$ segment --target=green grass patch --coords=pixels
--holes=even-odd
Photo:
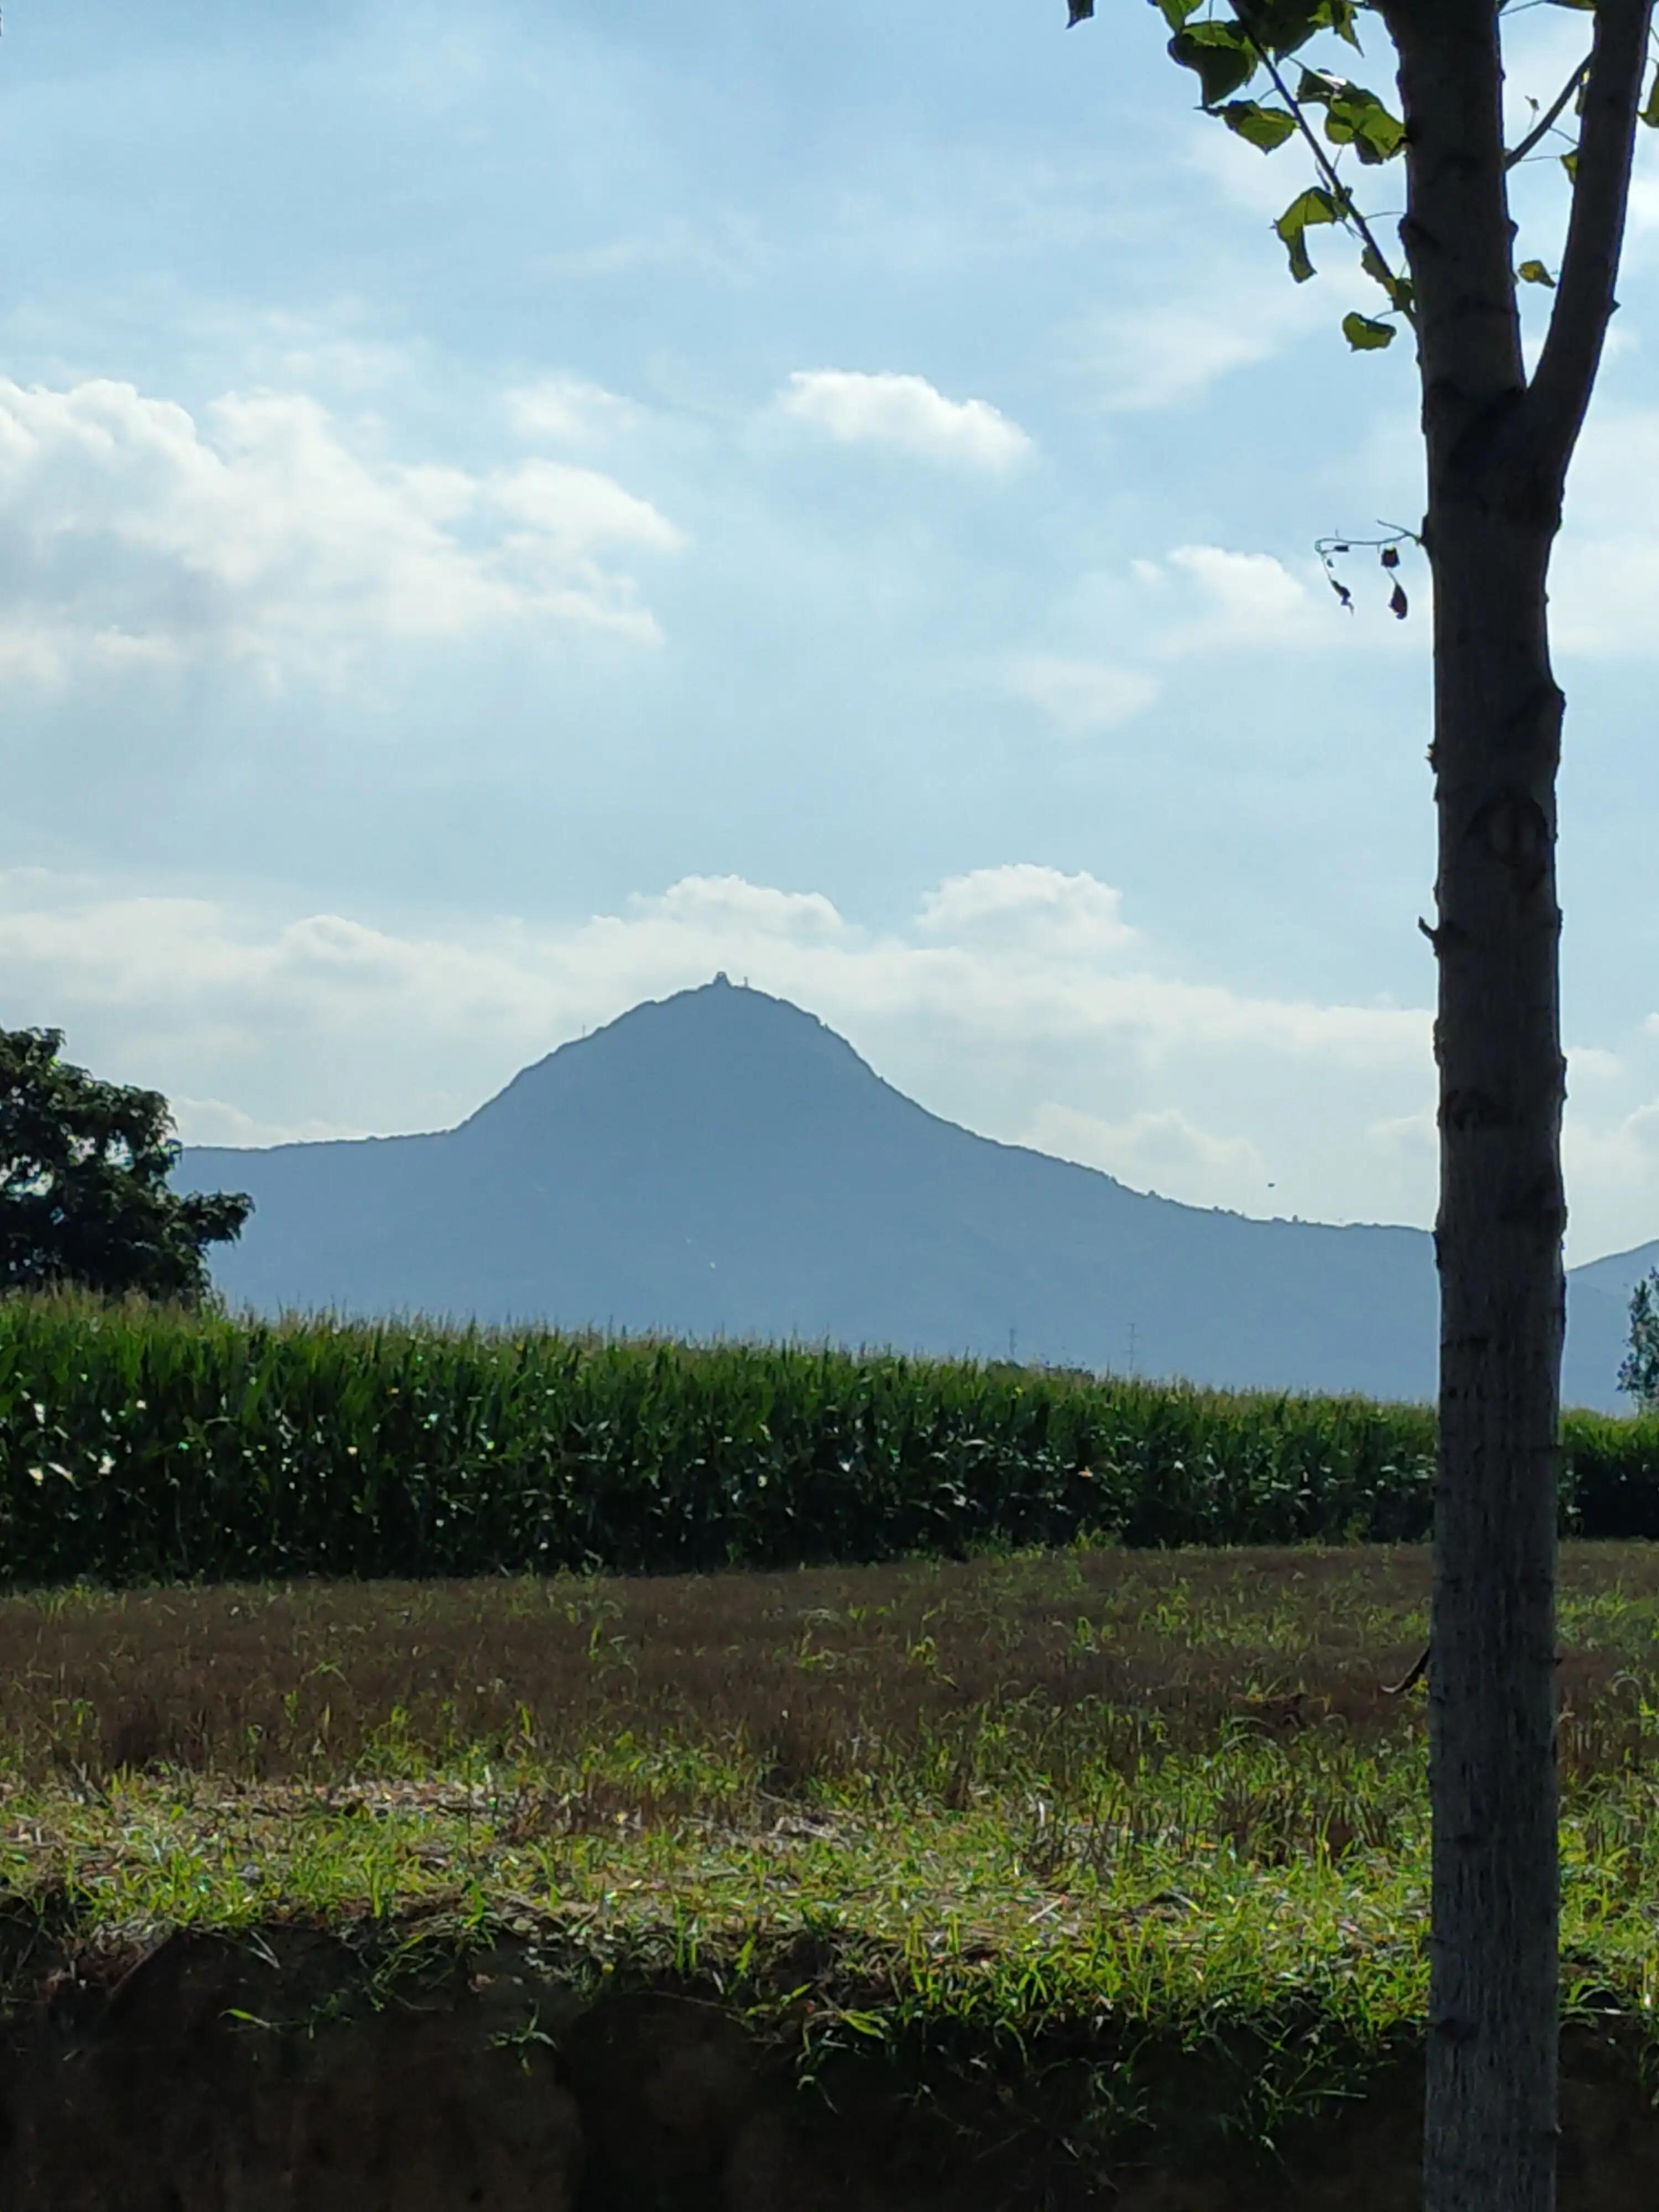
[[[1422,1697],[1387,1693],[1422,1634],[1427,1560],[1408,1547],[1382,1551],[1098,1552],[704,1577],[58,1591],[0,1601],[0,1887],[90,1948],[139,1950],[174,1928],[260,1936],[289,1924],[380,1930],[397,1958],[509,1935],[566,1981],[698,1988],[801,2054],[1091,2039],[1091,2047],[1255,2050],[1253,2130],[1339,2094],[1421,2032],[1429,1866]],[[1646,2040],[1659,1977],[1659,1549],[1570,1546],[1562,1604],[1563,1940],[1568,2014]]]

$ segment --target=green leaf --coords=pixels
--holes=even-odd
[[[1559,156],[1562,167],[1571,179],[1576,183],[1577,172],[1578,162],[1578,152],[1576,149]]]
[[[1331,0],[1233,0],[1237,17],[1257,46],[1279,57],[1297,51],[1321,29],[1334,27]]]
[[[1265,152],[1273,152],[1297,131],[1296,118],[1284,109],[1264,106],[1254,100],[1235,100],[1218,111],[1228,127],[1248,143]]]
[[[1369,243],[1363,247],[1360,264],[1363,270],[1383,289],[1394,307],[1408,313],[1414,303],[1414,290],[1409,280],[1395,273]]]
[[[1656,70],[1646,103],[1639,112],[1639,120],[1648,127],[1659,128],[1659,66],[1656,66]]]
[[[1310,226],[1338,222],[1345,210],[1332,193],[1322,187],[1309,187],[1293,201],[1273,226],[1287,248],[1291,275],[1297,283],[1307,282],[1316,272],[1306,247],[1304,234]]]
[[[1334,144],[1352,143],[1362,164],[1373,167],[1393,160],[1402,151],[1405,142],[1405,125],[1373,95],[1357,88],[1350,88],[1348,96],[1332,101],[1327,110],[1326,135]]]
[[[1169,41],[1169,51],[1176,62],[1200,75],[1202,106],[1210,109],[1249,82],[1259,65],[1259,55],[1249,38],[1237,26],[1221,21],[1206,21],[1182,30]]]
[[[1321,105],[1326,108],[1326,136],[1334,144],[1352,145],[1362,164],[1374,167],[1395,158],[1404,149],[1404,125],[1370,89],[1322,71],[1303,69],[1297,97],[1305,105]]]
[[[1153,0],[1153,3],[1158,7],[1172,33],[1178,33],[1201,3],[1203,0]]]
[[[1534,258],[1523,261],[1516,269],[1516,275],[1519,281],[1555,289],[1555,280],[1543,263]]]
[[[1364,316],[1356,312],[1351,312],[1343,318],[1341,329],[1352,349],[1357,350],[1381,349],[1392,343],[1396,334],[1393,325]]]
[[[1094,13],[1094,0],[1069,0],[1069,17],[1067,28],[1074,27],[1079,22],[1091,19]]]

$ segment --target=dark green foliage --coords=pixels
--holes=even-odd
[[[1655,1270],[1634,1289],[1630,1305],[1630,1351],[1620,1367],[1618,1388],[1633,1397],[1644,1412],[1659,1413],[1659,1270]]]
[[[27,1291],[67,1284],[111,1297],[133,1292],[193,1304],[210,1286],[204,1247],[235,1238],[252,1207],[244,1194],[178,1194],[167,1183],[178,1156],[168,1102],[158,1092],[105,1082],[59,1059],[64,1035],[54,1030],[0,1030],[0,1288]]]
[[[275,1326],[74,1301],[13,1299],[0,1310],[0,1577],[16,1585],[320,1575],[428,1577],[599,1565],[631,1572],[881,1559],[1066,1542],[1084,1534],[1137,1546],[1422,1540],[1431,1519],[1434,1433],[1429,1410],[1348,1400],[1231,1395],[1120,1379],[800,1349],[680,1345],[303,1322]],[[1659,1534],[1659,1424],[1571,1417],[1567,1520],[1580,1534]]]

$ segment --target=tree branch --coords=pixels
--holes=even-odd
[[[1532,380],[1528,408],[1541,461],[1553,472],[1563,477],[1582,425],[1616,301],[1614,291],[1626,220],[1636,126],[1655,0],[1600,0],[1588,72],[1568,235],[1547,338]]]
[[[1585,82],[1589,70],[1590,60],[1588,56],[1577,68],[1559,94],[1534,127],[1504,158],[1506,170],[1517,165],[1547,136],[1568,105]]]
[[[1389,280],[1385,287],[1392,305],[1414,329],[1417,318],[1408,299],[1402,296],[1403,289],[1386,256],[1382,252],[1365,218],[1359,212],[1332,161],[1309,125],[1301,100],[1291,95],[1271,52],[1252,40],[1251,44],[1267,70],[1276,91],[1292,116],[1342,214],[1343,222],[1352,228]]]

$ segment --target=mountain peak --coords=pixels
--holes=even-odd
[[[898,1107],[910,1106],[818,1018],[781,999],[732,981],[722,970],[710,982],[636,1006],[580,1039],[570,1041],[525,1069],[461,1127],[498,1134],[546,1111],[559,1100],[605,1097],[634,1125],[653,1102],[669,1115],[699,1117],[722,1114],[750,1123],[781,1114],[795,1114],[813,1099],[815,1121],[832,1097],[847,1110],[852,1092],[883,1092]]]
[[[720,974],[702,985],[644,1003],[527,1067],[459,1128],[428,1136],[223,1154],[192,1149],[179,1164],[180,1188],[247,1188],[257,1206],[245,1237],[217,1265],[224,1289],[265,1310],[326,1307],[366,1315],[404,1311],[678,1334],[792,1339],[1114,1368],[1131,1356],[1139,1370],[1217,1384],[1357,1390],[1376,1396],[1428,1397],[1433,1386],[1437,1299],[1430,1238],[1418,1231],[1255,1221],[1136,1194],[1097,1171],[979,1136],[933,1115],[891,1087],[815,1014]],[[1580,1404],[1611,1401],[1624,1318],[1615,1300],[1587,1286],[1576,1297],[1568,1389]]]

